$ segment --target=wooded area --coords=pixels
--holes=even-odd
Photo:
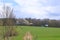
[[[15,22],[15,25],[27,25],[34,26],[38,26],[51,27],[60,27],[60,20],[55,20],[45,19],[41,19],[29,18],[20,18],[18,19],[16,18],[12,20],[14,21],[13,25]],[[3,25],[3,22],[1,18],[0,21],[0,25]],[[9,18],[9,20],[10,20],[10,19]],[[7,22],[8,22],[8,21],[7,20]],[[9,25],[10,25],[10,24],[9,23]]]

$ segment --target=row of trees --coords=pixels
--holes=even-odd
[[[8,22],[7,20],[7,25],[9,22],[11,23],[9,25],[15,24],[16,25],[24,25],[37,26],[43,26],[47,27],[45,26],[52,27],[60,27],[60,20],[56,20],[44,19],[37,19],[27,18],[23,19],[23,18],[16,19],[17,18],[13,19],[15,21],[12,21],[13,23],[10,22],[12,20],[8,19],[11,20]],[[1,19],[0,20],[0,25],[4,24],[3,23]]]
[[[49,20],[48,26],[49,25],[51,27],[60,27],[60,20]]]
[[[51,27],[60,27],[60,20],[56,20],[44,19],[39,19],[31,18],[27,18],[23,19],[21,18],[16,20],[20,20],[18,22],[20,26],[22,22],[22,25],[26,24],[25,25],[38,26],[43,26],[48,27],[46,26]],[[29,22],[28,23],[28,24],[25,23]],[[24,21],[25,20],[27,21]]]

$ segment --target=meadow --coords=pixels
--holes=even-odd
[[[33,40],[60,40],[60,28],[52,28],[44,27],[32,26],[17,26],[16,31],[17,29],[18,35],[12,38],[12,40],[23,40],[23,36],[24,37],[26,32],[30,32],[32,34],[33,38]],[[0,32],[1,32],[1,28],[0,27]],[[1,34],[1,33],[0,33],[0,34]]]

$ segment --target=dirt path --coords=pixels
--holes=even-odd
[[[24,36],[23,40],[32,40],[33,37],[32,36],[30,32],[26,32],[25,36]]]

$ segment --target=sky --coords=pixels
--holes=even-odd
[[[47,18],[52,19],[60,19],[60,0],[0,0],[0,12],[1,12],[3,4],[3,1],[5,5],[9,6],[14,9],[14,14],[15,14],[17,18],[32,18],[43,19]]]

